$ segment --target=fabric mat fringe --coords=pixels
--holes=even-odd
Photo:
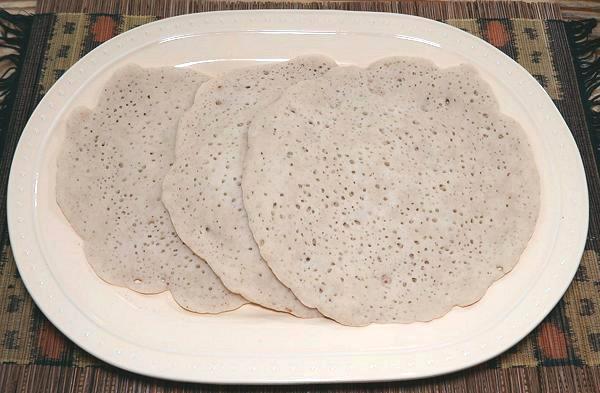
[[[593,146],[597,165],[600,169],[600,153],[597,148],[600,148],[600,38],[591,39],[590,36],[597,23],[595,19],[566,22],[565,27],[568,37],[578,81],[580,88],[581,99],[586,115],[591,138]]]
[[[32,17],[28,15],[13,15],[0,8],[0,70],[2,70],[0,76],[0,152],[4,151],[3,147],[5,131],[8,126],[10,115],[12,109],[21,67],[20,66],[23,52],[27,44]]]

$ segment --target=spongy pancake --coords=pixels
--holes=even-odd
[[[305,307],[274,275],[262,259],[249,229],[242,199],[241,181],[243,157],[246,150],[247,126],[258,112],[267,107],[287,88],[300,81],[319,77],[336,65],[332,60],[319,56],[305,56],[286,62],[234,70],[205,84],[198,90],[193,107],[184,115],[178,131],[175,163],[165,179],[162,198],[167,207],[179,235],[194,252],[204,258],[228,288],[254,302],[271,309],[289,312],[302,317],[313,317],[319,315],[316,311]]]
[[[170,290],[176,301],[185,308],[199,312],[219,312],[234,309],[245,303],[245,299],[228,291],[206,263],[198,257],[178,238],[160,198],[162,180],[173,160],[175,137],[178,122],[185,109],[191,105],[197,88],[209,78],[196,72],[171,68],[145,69],[131,65],[118,70],[106,84],[95,108],[79,110],[68,118],[66,138],[58,159],[57,186],[57,202],[73,227],[83,240],[86,257],[96,273],[107,282],[144,293],[155,293]]]
[[[518,261],[532,235],[538,214],[540,193],[539,177],[525,132],[515,121],[500,113],[493,91],[470,66],[441,69],[426,60],[390,57],[365,69],[347,67],[334,69],[322,78],[300,83],[287,90],[278,101],[257,116],[249,126],[249,143],[242,180],[244,202],[251,229],[262,255],[277,276],[305,305],[316,308],[323,314],[347,325],[398,322],[427,321],[443,315],[456,305],[468,305],[478,300],[492,283],[511,270]]]

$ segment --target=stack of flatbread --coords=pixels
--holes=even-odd
[[[57,201],[69,222],[83,240],[85,254],[94,271],[106,282],[144,293],[170,292],[182,308],[201,313],[220,313],[251,303],[304,318],[324,316],[346,325],[424,321],[442,316],[454,306],[469,305],[481,298],[491,284],[514,268],[532,235],[538,215],[540,191],[539,178],[527,137],[521,126],[501,112],[493,92],[472,67],[465,65],[443,69],[424,59],[395,57],[381,60],[366,68],[338,67],[333,60],[320,56],[304,56],[285,62],[235,70],[212,78],[189,69],[128,66],[118,70],[106,84],[94,109],[82,108],[68,117],[66,138],[58,159]]]

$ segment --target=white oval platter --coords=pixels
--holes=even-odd
[[[492,46],[466,32],[435,21],[404,15],[333,11],[278,11],[215,12],[174,17],[151,23],[122,34],[96,48],[67,71],[47,93],[29,120],[19,143],[10,174],[8,197],[8,214],[11,243],[20,274],[34,300],[51,322],[83,349],[113,365],[145,375],[184,381],[223,383],[281,383],[400,380],[438,375],[469,367],[489,359],[513,346],[533,329],[559,301],[576,272],[586,239],[588,216],[588,196],[581,158],[568,128],[544,89],[519,65]],[[64,137],[64,119],[77,105],[93,106],[102,85],[116,68],[127,63],[154,66],[192,67],[210,74],[258,62],[282,61],[309,52],[325,54],[344,64],[366,65],[385,56],[401,55],[425,57],[444,67],[462,63],[472,64],[493,87],[503,111],[522,123],[533,148],[542,181],[542,206],[538,225],[528,247],[515,269],[493,285],[480,302],[465,308],[456,308],[442,318],[426,323],[375,325],[359,328],[344,327],[326,319],[303,320],[247,305],[234,312],[211,316],[188,313],[177,306],[168,293],[146,296],[106,284],[95,275],[85,260],[82,245],[57,206],[54,194],[57,152]]]

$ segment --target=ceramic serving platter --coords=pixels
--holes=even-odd
[[[8,217],[12,247],[22,279],[38,306],[57,328],[89,353],[118,367],[146,375],[184,381],[224,383],[281,383],[396,380],[426,377],[451,372],[478,364],[503,352],[527,335],[559,301],[576,271],[583,250],[588,220],[588,196],[581,158],[568,128],[546,92],[523,68],[491,45],[461,30],[423,18],[392,14],[332,11],[238,11],[195,14],[165,19],[128,31],[99,46],[70,68],[50,89],[33,114],[21,137],[11,170],[8,195]],[[118,67],[131,62],[144,66],[191,67],[210,74],[252,64],[283,61],[300,54],[326,54],[340,63],[365,66],[379,58],[396,55],[425,57],[443,67],[466,63],[473,65],[493,88],[504,112],[518,120],[524,127],[534,151],[542,186],[540,218],[532,239],[515,269],[491,287],[481,301],[465,308],[456,308],[442,318],[426,323],[374,325],[359,328],[345,327],[326,319],[305,320],[247,305],[233,312],[213,316],[190,313],[178,307],[169,294],[143,295],[101,281],[86,263],[81,241],[61,213],[55,199],[56,157],[65,135],[65,118],[76,106],[94,106],[103,84]]]

